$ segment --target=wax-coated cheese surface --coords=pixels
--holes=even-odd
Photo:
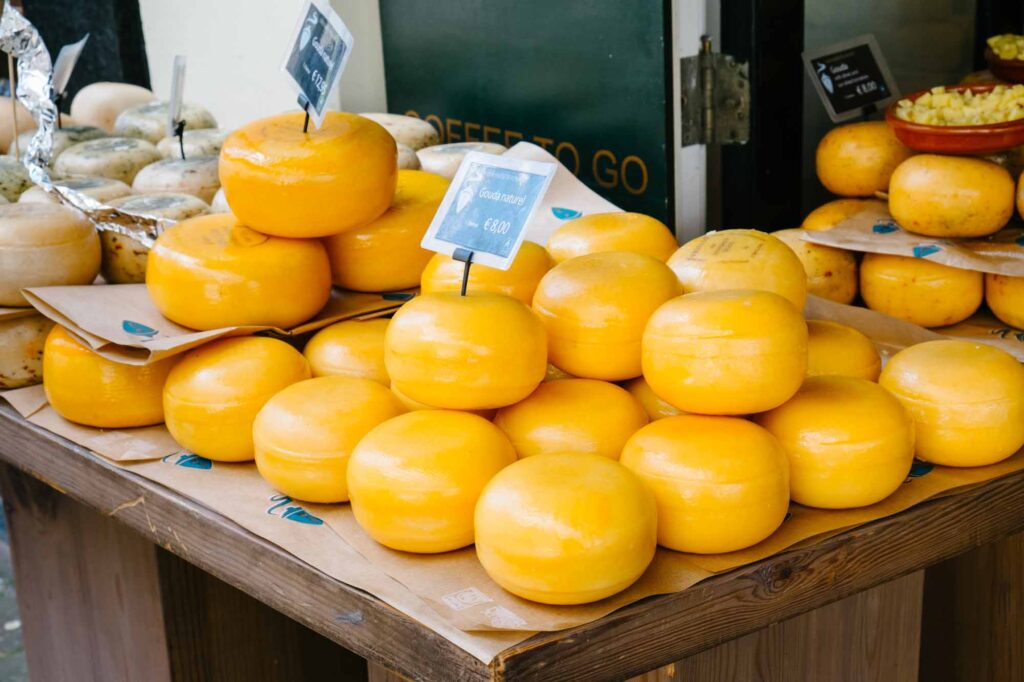
[[[70,334],[62,327],[55,325],[47,338],[43,354],[43,380],[47,399],[55,411],[69,421],[99,428],[129,428],[158,424],[165,420],[161,397],[165,381],[178,359],[173,357],[143,366],[130,365],[114,362],[97,354]]]
[[[567,222],[552,234],[548,242],[548,250],[557,262],[584,255],[609,251],[628,251],[650,256],[664,262],[676,251],[678,245],[671,231],[659,220],[641,213],[618,212],[585,215]]]
[[[326,303],[330,295],[330,268],[324,247],[319,241],[266,236],[239,224],[232,214],[212,214],[183,221],[162,233],[151,250],[147,260],[146,285],[155,305],[165,317],[186,327],[202,330],[238,325],[268,325],[284,328],[292,327],[314,316]]]
[[[100,235],[103,250],[101,272],[107,283],[144,283],[149,249],[135,239],[109,231],[103,231]],[[131,194],[105,202],[110,206],[131,214],[164,218],[177,221],[209,213],[209,206],[199,198],[189,194],[160,193],[158,194]]]
[[[869,121],[838,126],[827,133],[818,144],[816,152],[816,167],[818,178],[827,189],[837,195],[849,197],[870,197],[876,192],[888,191],[890,178],[898,165],[914,153],[899,141],[885,121]]]
[[[850,304],[857,294],[857,263],[855,255],[851,252],[807,241],[802,238],[805,230],[797,229],[786,229],[771,233],[790,247],[799,259],[805,270],[807,279],[807,293],[844,304]]]
[[[1014,357],[1002,350],[982,344],[959,340],[937,340],[910,346],[893,356],[881,372],[879,383],[893,393],[909,411],[915,423],[917,458],[942,465],[970,467],[991,464],[1007,458],[1024,445],[1024,369]]]
[[[475,514],[475,537],[477,557],[490,577],[507,591],[528,600],[549,604],[581,604],[596,601],[624,590],[641,576],[655,554],[657,514],[653,495],[634,474],[614,460],[594,454],[568,453],[525,458],[503,469],[488,483],[478,501]]]
[[[139,171],[146,166],[161,159],[159,153],[153,145],[143,140],[123,137],[108,137],[74,144],[63,151],[53,163],[54,171],[59,175],[80,175],[104,177],[131,184]]]
[[[669,301],[655,312],[644,330],[642,360],[644,377],[657,395],[685,412],[704,414],[739,415],[763,411],[777,406],[792,397],[804,379],[807,363],[807,327],[799,312],[783,297],[766,291],[736,290],[689,294]]]
[[[420,553],[446,552],[472,544],[474,539],[474,509],[483,487],[501,470],[516,461],[516,454],[505,435],[486,419],[468,413],[444,410],[415,411],[393,418],[372,429],[355,447],[348,465],[348,482],[352,511],[358,524],[375,540],[392,549]]]
[[[627,382],[624,386],[642,406],[651,421],[681,414],[680,410],[658,396],[650,387],[645,378],[641,376]]]
[[[13,389],[40,383],[43,372],[43,350],[46,339],[54,325],[52,321],[39,314],[30,314],[0,321],[0,390]]]
[[[124,110],[153,101],[156,97],[149,89],[125,83],[105,82],[97,82],[87,85],[79,90],[72,101],[70,107],[71,116],[81,124],[96,126],[108,132],[112,131],[118,115]]]
[[[419,283],[421,274],[434,253],[422,248],[420,244],[448,188],[447,180],[421,171],[403,170],[398,172],[397,188],[390,208],[379,217],[361,226],[327,238],[324,242],[330,259],[334,284],[347,289],[369,292],[391,291],[416,287]]]
[[[394,139],[379,125],[370,120],[353,114],[328,111],[321,128],[302,132],[304,113],[296,112],[254,121],[233,132],[223,143],[220,158],[220,180],[232,211],[243,224],[266,234],[288,237],[321,237],[339,233],[363,225],[384,213],[394,198],[397,175],[397,153]]]
[[[435,410],[440,409],[412,399],[408,396],[404,394],[394,386],[391,386],[392,393],[399,399],[406,411]],[[492,420],[496,413],[496,409],[491,408],[489,409],[465,409],[461,411],[481,417],[489,421]]]
[[[874,200],[868,200],[843,198],[828,202],[811,211],[804,219],[801,225],[802,229],[813,231],[820,231],[832,229],[840,222],[872,206],[884,207],[884,203]]]
[[[373,319],[368,321],[350,320],[338,322],[319,331],[310,339],[303,351],[308,362],[315,377],[336,375],[369,379],[388,387],[391,383],[384,362],[384,350],[385,334],[390,321],[386,319]]]
[[[216,340],[186,353],[167,379],[163,397],[166,425],[171,434],[182,447],[209,459],[220,461],[246,461],[254,458],[253,423],[257,414],[270,398],[283,388],[311,377],[308,364],[301,354],[283,341],[262,337],[246,337]]]
[[[989,308],[996,317],[1003,322],[1017,329],[1024,329],[1024,277],[1014,277],[989,273],[985,273],[984,282],[985,300]]]
[[[640,375],[640,342],[647,319],[664,302],[681,293],[674,275],[665,264],[651,257],[629,252],[605,252],[578,257],[557,265],[543,277],[534,296],[533,307],[542,320],[547,331],[550,362],[573,376],[614,381],[632,378]]]
[[[808,376],[832,375],[859,378],[871,381],[877,380],[881,367],[880,355],[868,337],[854,328],[830,321],[808,320],[808,361],[807,372]]]
[[[546,373],[547,343],[542,323],[529,308],[511,297],[487,293],[471,293],[464,297],[456,293],[443,292],[423,295],[412,299],[396,312],[388,328],[385,339],[385,363],[394,388],[415,401],[440,408],[471,410],[495,408],[515,403],[529,395],[543,379]]]
[[[368,379],[338,376],[330,376],[299,381],[279,391],[260,409],[253,424],[253,437],[255,461],[260,474],[277,490],[295,499],[319,503],[347,502],[350,496],[345,476],[350,455],[358,442],[375,426],[404,412],[401,402],[385,387]]]
[[[850,377],[822,376],[809,378],[794,397],[783,405],[759,416],[758,422],[779,439],[789,458],[791,496],[794,501],[808,506],[830,509],[854,508],[877,503],[892,494],[907,477],[914,457],[914,426],[909,414],[888,390],[870,381]]]
[[[636,433],[624,447],[621,463],[636,474],[654,494],[658,510],[658,543],[673,550],[706,554],[735,551],[756,544],[773,533],[786,517],[789,500],[789,476],[786,456],[779,442],[764,429],[744,419],[729,417],[682,415],[658,420]]]
[[[467,291],[492,292],[514,297],[530,306],[541,278],[553,267],[554,263],[545,248],[531,241],[524,241],[519,251],[508,270],[500,270],[479,264],[473,264],[470,269]],[[460,291],[464,273],[465,263],[444,254],[438,253],[432,256],[421,276],[420,286],[423,293],[446,291]]]
[[[708,233],[683,245],[668,259],[667,264],[677,275],[685,293],[722,290],[751,289],[770,291],[785,297],[799,310],[803,309],[807,288],[807,277],[800,260],[787,245],[772,235],[761,231],[736,229]]]
[[[884,254],[866,253],[860,265],[860,290],[865,303],[869,308],[924,327],[937,327],[955,324],[971,316],[981,304],[983,293],[983,275],[979,272],[955,268],[923,259]]]
[[[617,460],[626,440],[649,421],[647,414],[637,400],[624,389],[608,382],[585,379],[566,379],[542,383],[529,397],[519,403],[500,409],[493,421],[510,439],[519,457],[565,452],[595,453]]]

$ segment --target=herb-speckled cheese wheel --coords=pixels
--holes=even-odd
[[[771,233],[777,238],[784,242],[798,257],[806,272],[808,293],[844,304],[850,304],[857,294],[857,260],[853,253],[842,249],[814,243],[803,239],[804,230],[798,228],[781,230]]]
[[[166,136],[166,131],[169,103],[165,101],[154,101],[123,110],[117,117],[113,129],[113,134],[117,136],[143,139],[154,145]],[[216,128],[217,122],[210,112],[195,103],[182,102],[180,117],[185,123],[185,130]]]
[[[131,188],[123,182],[103,177],[78,176],[51,180],[53,185],[73,190],[92,198],[103,204],[107,203],[111,200],[131,194]],[[18,203],[60,203],[58,199],[38,186],[33,186],[25,191],[18,199]]]
[[[215,194],[213,199],[210,203],[211,213],[230,213],[231,211],[227,203],[223,187],[221,187]]]
[[[156,97],[149,89],[125,83],[97,82],[84,87],[75,95],[70,107],[71,116],[81,124],[95,126],[107,131],[112,131],[118,115],[124,110],[153,101]]]
[[[383,127],[391,134],[397,144],[403,145],[415,151],[425,147],[439,144],[441,137],[433,125],[416,117],[397,114],[381,113],[363,113],[359,115],[374,121]]]
[[[547,251],[541,245],[525,240],[508,270],[500,270],[476,263],[470,268],[467,291],[498,293],[514,297],[530,305],[541,278],[553,267],[554,263]],[[445,254],[439,253],[433,255],[422,273],[420,284],[422,293],[445,291],[460,291],[465,264]]]
[[[133,191],[140,193],[168,192],[190,194],[206,202],[210,202],[220,187],[218,175],[218,158],[214,156],[197,156],[184,159],[167,158],[153,163],[141,169],[135,177],[132,185]]]
[[[169,432],[182,447],[209,459],[230,462],[253,460],[254,456],[253,425],[258,413],[271,397],[288,386],[311,377],[308,363],[300,353],[283,341],[264,337],[219,339],[186,353],[167,378],[163,393],[163,400],[166,423]]]
[[[56,205],[41,203],[17,203],[0,206],[0,306],[27,306],[27,302],[20,289],[45,286],[88,284],[94,280],[100,268],[100,241],[94,226],[76,210]]]
[[[553,258],[559,263],[567,259],[593,253],[612,251],[630,251],[650,256],[664,262],[677,250],[678,245],[671,231],[660,221],[652,217],[638,213],[619,212],[591,214],[568,221],[556,230],[548,240],[547,248]]]
[[[624,590],[641,576],[654,556],[657,539],[657,510],[652,492],[630,471],[614,460],[594,454],[570,453],[524,458],[504,468],[486,485],[477,503],[474,521],[477,556],[488,575],[503,588],[520,597],[545,604],[580,604],[596,601]]]
[[[866,253],[860,265],[860,290],[865,303],[870,309],[925,327],[937,327],[955,324],[971,316],[980,305],[983,297],[983,273],[951,267],[924,259],[883,254]]]
[[[364,225],[382,215],[391,206],[397,179],[397,157],[395,141],[381,126],[364,117],[340,112],[328,112],[320,129],[311,128],[306,134],[302,132],[304,113],[296,112],[255,121],[235,131],[225,140],[220,157],[220,180],[232,211],[242,223],[266,234],[288,237],[325,237]]]
[[[98,428],[130,428],[158,424],[164,420],[162,401],[162,392],[166,378],[178,359],[174,357],[141,366],[118,363],[104,358],[76,339],[61,326],[55,326],[46,339],[43,358],[43,378],[45,393],[50,404],[56,412],[69,421]]]
[[[266,325],[286,329],[312,318],[328,301],[331,288],[329,263],[323,246],[318,240],[286,239],[264,235],[239,224],[232,214],[212,214],[188,219],[164,231],[155,242],[147,261],[146,282],[150,297],[163,315],[174,322],[193,329],[206,330],[239,325]]]
[[[398,159],[397,163],[400,170],[419,170],[421,167],[418,157],[415,151],[409,147],[399,143],[397,146]]]
[[[308,341],[303,354],[309,361],[314,377],[337,375],[374,380],[385,386],[391,386],[384,360],[384,348],[385,336],[390,320],[381,318],[363,321],[349,320],[338,322],[319,331]]]
[[[144,283],[149,249],[135,239],[110,231],[100,232],[103,252],[101,272],[107,283]],[[128,213],[177,221],[208,213],[210,208],[197,197],[186,194],[139,194],[126,196],[109,201],[108,205]]]
[[[108,133],[101,128],[85,125],[70,125],[53,131],[53,140],[50,165],[52,166],[57,156],[70,146],[82,142],[107,137]],[[29,145],[36,131],[32,130],[19,134],[17,147],[23,158],[25,156]],[[15,156],[15,145],[13,142],[8,149],[8,156]]]
[[[43,367],[42,363],[44,343],[54,323],[42,315],[32,314],[7,320],[0,320],[0,390],[14,389],[39,383],[42,379]]]
[[[464,157],[471,151],[500,155],[507,151],[506,147],[496,143],[474,142],[464,142],[431,146],[417,150],[421,170],[450,179],[454,177]]]
[[[218,156],[223,144],[230,131],[217,128],[204,128],[206,129],[185,130],[183,134],[184,148],[186,158],[202,156]],[[165,159],[181,159],[181,145],[177,136],[163,137],[156,145],[158,150]]]
[[[17,202],[21,194],[33,186],[32,182],[24,165],[17,158],[0,156],[0,194],[9,202]]]
[[[162,158],[153,145],[143,140],[121,137],[110,137],[74,144],[59,155],[54,163],[54,171],[60,175],[76,175],[99,176],[118,180],[130,184],[142,168]]]
[[[851,327],[830,321],[808,320],[808,361],[807,376],[837,375],[876,381],[881,369],[881,358],[871,341],[866,335]]]

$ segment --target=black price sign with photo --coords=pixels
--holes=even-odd
[[[804,52],[803,57],[805,65],[819,95],[832,120],[838,122],[862,116],[884,108],[899,97],[899,93],[879,47],[873,36],[868,35],[854,39]]]
[[[354,37],[336,13],[326,4],[320,0],[309,0],[304,7],[289,44],[289,50],[282,68],[288,75],[299,96],[299,105],[305,109],[318,129],[322,124],[330,95],[337,85],[351,52]]]

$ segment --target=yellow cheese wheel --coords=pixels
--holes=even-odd
[[[889,209],[894,219],[906,230],[914,233],[941,238],[962,237],[980,237],[990,235],[1005,226],[1014,213],[1015,182],[1006,170],[995,163],[977,158],[921,154],[906,160],[893,173],[889,190]]]
[[[384,339],[390,320],[381,318],[364,321],[352,320],[338,322],[319,331],[309,340],[304,350],[304,354],[315,377],[336,375],[368,379],[389,387],[390,381],[384,362]]]
[[[185,220],[162,233],[151,250],[147,260],[146,282],[150,297],[163,315],[174,322],[193,329],[205,330],[238,325],[266,325],[289,328],[311,318],[325,305],[330,295],[330,268],[324,247],[319,241],[270,237],[240,225],[232,214],[213,214]]]
[[[385,364],[394,388],[415,401],[440,408],[469,410],[496,408],[515,403],[529,395],[543,379],[546,372],[547,344],[543,326],[531,309],[512,297],[486,293],[471,293],[465,297],[449,292],[422,295],[411,300],[396,312],[388,328],[385,339]]]
[[[541,278],[550,270],[554,263],[544,247],[529,241],[524,241],[509,269],[504,271],[479,264],[472,264],[466,291],[499,293],[519,299],[525,304],[530,305]],[[423,293],[446,291],[460,291],[465,267],[465,263],[444,254],[439,253],[432,256],[421,276],[420,285]]]
[[[266,234],[288,237],[321,237],[339,233],[367,223],[381,215],[390,205],[395,192],[397,173],[397,153],[394,139],[379,125],[368,119],[349,113],[328,112],[320,130],[311,126],[307,134],[302,132],[304,113],[295,112],[254,121],[233,132],[223,143],[220,158],[220,180],[230,207],[242,223]]]
[[[392,393],[398,398],[400,402],[407,411],[437,410],[437,408],[412,399],[407,396],[395,387],[391,386]],[[460,410],[483,418],[489,421],[492,420],[496,413],[496,409],[470,409],[468,410]]]
[[[769,291],[784,296],[801,311],[804,305],[807,289],[807,277],[800,261],[790,248],[774,236],[757,230],[735,229],[708,233],[683,245],[667,261],[668,266],[676,273],[685,293],[722,290],[753,289]]]
[[[801,225],[802,230],[821,231],[831,229],[844,220],[872,206],[884,208],[885,204],[879,201],[873,200],[854,199],[844,198],[828,202],[810,212],[805,218]]]
[[[81,124],[99,127],[109,132],[113,130],[114,124],[119,114],[124,110],[153,101],[156,97],[149,89],[125,83],[97,82],[86,86],[77,92],[70,106],[71,116]]]
[[[808,293],[844,304],[850,304],[857,295],[857,263],[855,255],[851,252],[838,248],[818,244],[802,239],[803,230],[794,228],[776,231],[772,234],[789,246],[799,259],[806,273]]]
[[[311,377],[309,365],[301,354],[283,341],[264,337],[246,337],[216,340],[186,353],[170,374],[164,387],[163,402],[167,428],[180,446],[209,459],[229,462],[253,460],[254,456],[253,423],[259,411],[271,397],[286,387]]]
[[[586,379],[566,379],[543,383],[528,397],[519,403],[499,409],[493,421],[510,439],[519,457],[565,452],[588,452],[618,459],[626,440],[648,422],[649,418],[640,403],[624,389],[608,382]]]
[[[808,506],[829,509],[843,509],[867,506],[883,500],[895,491],[907,477],[914,457],[914,426],[909,414],[888,390],[870,381],[850,377],[821,376],[809,378],[793,398],[781,406],[759,416],[758,422],[779,439],[789,459],[791,496],[794,501]]]
[[[676,278],[666,265],[649,256],[627,252],[604,252],[571,259],[556,266],[543,277],[534,296],[533,306],[547,329],[550,363],[577,377],[615,381],[640,376],[640,343],[644,327],[652,313],[666,301],[680,293]]]
[[[989,273],[985,273],[984,278],[985,301],[992,312],[999,320],[1012,327],[1019,329],[1024,329],[1024,277],[1014,277]]]
[[[818,144],[816,152],[816,170],[819,179],[828,190],[837,195],[851,197],[870,197],[876,192],[888,191],[891,176],[898,165],[914,153],[897,139],[885,121],[869,121],[838,126],[827,133]]]
[[[420,244],[444,196],[449,184],[447,180],[425,172],[413,170],[400,170],[398,174],[397,188],[390,208],[379,217],[365,224],[327,238],[325,243],[331,263],[334,284],[350,290],[373,292],[391,291],[416,287],[419,283],[421,274],[434,253],[422,248]]]
[[[389,420],[372,429],[358,444],[352,453],[347,472],[352,511],[357,522],[376,541],[392,549],[420,553],[446,552],[470,545],[474,539],[474,509],[483,488],[499,471],[516,461],[516,454],[505,435],[487,420],[471,414],[445,410],[427,410],[407,413]]]
[[[992,346],[962,340],[937,340],[914,345],[894,355],[880,373],[879,383],[893,393],[909,411],[915,423],[917,458],[941,465],[967,467],[991,464],[1009,457],[1024,445],[1024,369],[1013,356]]]
[[[680,410],[658,396],[650,387],[645,378],[641,376],[628,382],[625,387],[642,406],[651,421],[682,414]]]
[[[328,376],[299,381],[284,388],[267,401],[256,415],[252,431],[256,466],[261,476],[277,490],[295,499],[319,503],[337,503],[349,500],[346,471],[353,448],[375,426],[404,412],[400,402],[387,388],[372,380],[340,376]]]
[[[657,515],[653,495],[634,474],[617,462],[595,454],[569,453],[526,458],[503,469],[484,488],[475,510],[475,537],[477,556],[489,576],[505,589],[522,598],[546,604],[580,604],[596,601],[620,592],[636,581],[648,566],[655,553]]]
[[[46,339],[54,325],[52,321],[39,314],[29,314],[11,319],[0,320],[0,390],[15,389],[39,383],[42,379],[43,367],[43,350]]]
[[[860,265],[860,290],[865,303],[871,309],[925,327],[937,327],[951,325],[970,317],[980,305],[983,297],[983,275],[979,272],[955,268],[923,259],[884,254],[866,253]]]
[[[661,307],[651,316],[643,335],[642,365],[644,377],[657,395],[684,412],[718,415],[740,415],[760,412],[778,406],[794,395],[804,379],[807,365],[807,327],[799,312],[783,297],[766,291],[734,290],[695,293],[676,298]]]
[[[692,415],[681,415],[658,420],[638,431],[625,446],[621,462],[641,479],[654,494],[658,511],[658,544],[674,550],[704,554],[736,551],[758,543],[773,533],[783,522],[789,506],[789,475],[786,455],[778,441],[763,428],[742,418]]]
[[[159,153],[153,145],[141,139],[121,137],[110,137],[81,142],[70,146],[57,156],[53,164],[55,173],[62,176],[82,175],[103,177],[121,181],[129,185],[141,169],[152,163],[161,160]]]
[[[165,420],[161,397],[165,381],[178,358],[171,358],[140,366],[114,362],[97,354],[62,327],[56,325],[47,337],[43,353],[43,381],[47,399],[55,411],[69,421],[99,428],[129,428],[158,424]]]
[[[837,375],[876,381],[881,369],[881,358],[870,339],[859,331],[851,327],[830,321],[808,320],[808,357],[807,376]]]
[[[95,279],[100,267],[100,241],[94,226],[78,211],[63,206],[44,203],[16,203],[0,205],[0,306],[25,306],[29,304],[20,291],[25,288],[48,286],[89,284]]]
[[[664,262],[676,251],[678,245],[671,231],[659,220],[641,213],[613,212],[586,215],[566,222],[551,235],[548,242],[548,249],[555,261],[559,263],[567,259],[584,255],[609,251],[629,251],[650,256]]]

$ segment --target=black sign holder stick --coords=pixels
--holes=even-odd
[[[465,263],[461,286],[461,296],[466,296],[470,269],[474,252],[460,247],[455,249],[453,255],[453,259]]]
[[[186,157],[184,149],[183,135],[186,125],[185,120],[179,120],[175,122],[174,135],[179,139],[179,144],[180,156],[183,161]]]

